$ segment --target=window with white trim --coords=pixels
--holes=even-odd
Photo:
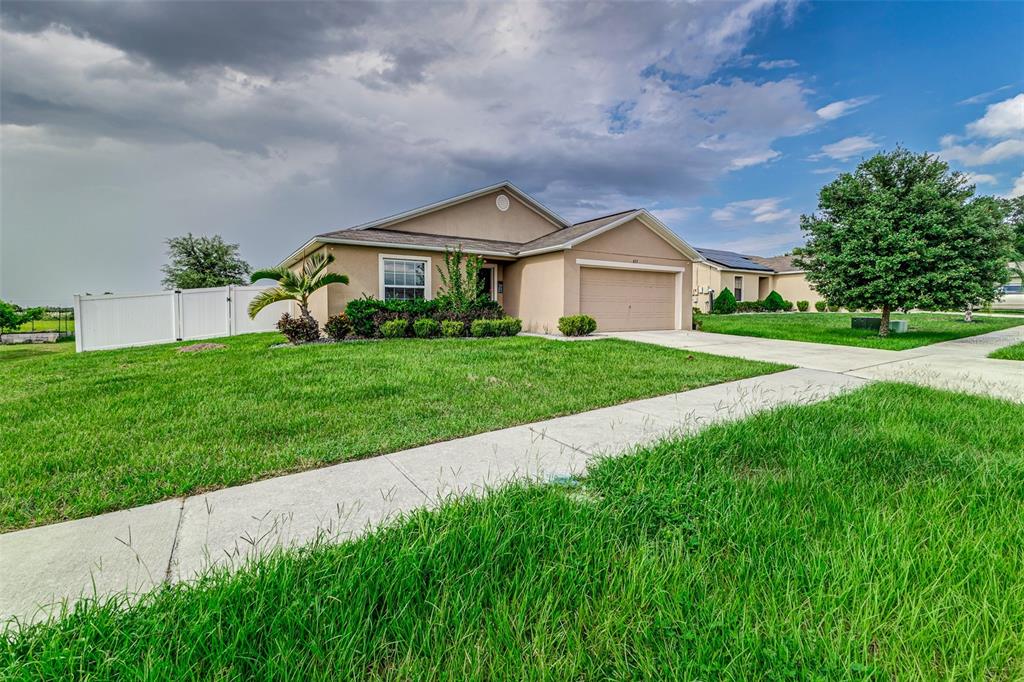
[[[389,258],[382,258],[383,276],[383,300],[409,300],[419,298],[427,298],[427,273],[428,261],[419,259]]]
[[[737,301],[743,301],[743,276],[734,276],[734,296]]]

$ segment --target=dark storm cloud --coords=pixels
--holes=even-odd
[[[667,208],[708,189],[723,174],[773,158],[776,139],[805,132],[818,121],[798,80],[717,78],[714,71],[739,54],[756,17],[773,10],[768,0],[737,3],[397,3],[365,4],[232,2],[2,3],[0,115],[4,124],[2,203],[4,214],[2,285],[23,292],[40,286],[63,295],[82,290],[144,290],[157,284],[164,238],[190,230],[237,240],[254,263],[271,264],[313,234],[340,228],[508,178],[572,220],[637,206]],[[675,85],[643,75],[651,65],[682,76]],[[53,253],[43,265],[16,253]]]
[[[381,6],[370,3],[237,2],[233,1],[191,2],[21,2],[16,0],[0,3],[0,11],[6,31],[38,32],[55,25],[66,27],[77,35],[88,36],[148,61],[161,70],[176,72],[211,66],[230,66],[241,70],[275,76],[283,74],[305,61],[361,48],[367,40],[359,31],[370,18],[378,14]]]
[[[451,155],[449,161],[454,166],[490,178],[521,178],[520,184],[525,191],[542,195],[546,200],[564,209],[588,206],[587,198],[612,194],[634,197],[638,201],[653,201],[658,197],[667,195],[679,198],[694,196],[707,189],[709,179],[717,169],[718,163],[710,152],[687,154],[687,164],[678,163],[676,158],[636,152],[628,147],[629,143],[610,140],[605,144],[599,144],[588,154],[575,154],[550,150],[536,150],[532,153],[512,155],[496,153],[481,149]],[[551,174],[551,168],[565,169],[563,173]],[[604,210],[599,203],[597,211]]]
[[[428,65],[453,52],[451,45],[426,35],[405,43],[393,36],[392,26],[401,22],[386,5],[369,3],[283,2],[11,2],[0,3],[3,30],[30,35],[57,28],[120,50],[134,61],[113,61],[92,67],[83,74],[88,81],[138,82],[142,88],[158,83],[186,83],[189,92],[160,93],[134,104],[77,97],[54,88],[42,95],[38,83],[48,80],[48,73],[7,69],[0,72],[0,121],[25,125],[42,125],[58,128],[66,135],[104,135],[147,142],[208,142],[224,149],[266,155],[269,141],[285,136],[320,138],[334,143],[343,142],[351,132],[344,122],[317,112],[297,111],[300,105],[273,89],[278,82],[299,83],[317,70],[316,61],[367,48],[370,37],[387,66],[355,79],[373,90],[388,90],[423,83]],[[218,99],[216,79],[222,77],[221,66],[238,70],[236,87],[262,91],[263,107],[223,114],[195,115],[184,110]],[[425,13],[441,16],[459,10],[448,3]],[[270,77],[269,84],[252,83],[250,77]]]
[[[356,80],[373,89],[387,89],[391,87],[401,88],[424,82],[426,70],[431,64],[447,55],[451,54],[455,51],[450,45],[438,44],[423,44],[418,46],[410,45],[384,49],[388,64],[386,68],[361,76]]]

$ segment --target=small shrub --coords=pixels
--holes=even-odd
[[[765,312],[764,301],[742,301],[740,302],[736,302],[736,312],[742,313]]]
[[[841,309],[839,305],[827,304],[827,308],[829,312],[837,312]]]
[[[441,325],[437,321],[430,318],[418,318],[413,324],[413,330],[416,337],[421,338],[431,338],[439,335],[441,329]]]
[[[802,312],[807,312],[809,308],[809,301],[805,300],[799,300],[796,304],[799,311]]]
[[[448,338],[461,337],[465,335],[465,323],[460,320],[444,320],[440,322],[441,335]]]
[[[767,312],[777,312],[784,309],[785,302],[781,295],[776,291],[773,290],[764,300],[764,307]]]
[[[734,295],[730,289],[726,288],[717,296],[713,304],[712,314],[730,314],[736,312],[737,302]]]
[[[500,336],[514,336],[519,334],[522,329],[522,322],[519,318],[509,317],[507,316],[495,321],[498,331]]]
[[[379,330],[381,335],[385,338],[401,338],[406,336],[409,324],[407,320],[403,319],[394,319],[383,322],[380,326]]]
[[[814,306],[817,312],[825,312],[827,305],[825,301],[820,300],[815,302]]]
[[[368,337],[374,336],[377,330],[374,324],[374,315],[383,309],[385,302],[378,299],[368,298],[352,299],[346,306],[345,312],[355,333],[361,336]]]
[[[473,321],[470,326],[470,332],[473,337],[491,337],[499,335],[498,321],[490,319],[479,319]]]
[[[596,320],[589,315],[580,315],[564,316],[559,319],[558,326],[563,335],[576,337],[588,335],[596,331],[597,327]]]
[[[320,330],[316,321],[311,318],[305,318],[301,316],[293,317],[285,312],[277,323],[277,328],[288,340],[291,344],[299,344],[311,342],[319,340],[320,336]]]
[[[337,341],[344,340],[352,331],[352,324],[344,312],[340,314],[330,317],[324,325],[323,330],[330,339]]]
[[[794,307],[793,302],[785,299],[783,299],[783,304],[782,311],[792,311]]]
[[[696,317],[703,314],[702,310],[700,308],[694,307],[692,309],[692,317]]]

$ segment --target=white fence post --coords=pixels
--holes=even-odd
[[[84,329],[81,328],[80,319],[81,321],[81,304],[80,295],[76,294],[73,299],[73,313],[76,327],[75,334],[75,338],[76,352],[83,352],[83,337]]]
[[[237,326],[233,312],[235,293],[235,285],[229,285],[226,306],[226,312],[228,323],[229,334],[233,336],[237,334]]]
[[[181,294],[180,290],[175,290],[173,293],[172,312],[173,318],[173,325],[175,340],[182,341],[182,319],[181,298]]]

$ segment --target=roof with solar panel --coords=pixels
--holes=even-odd
[[[721,250],[704,248],[695,248],[706,260],[726,268],[759,271],[770,273],[776,272],[772,268],[755,261],[749,256],[733,252]]]

